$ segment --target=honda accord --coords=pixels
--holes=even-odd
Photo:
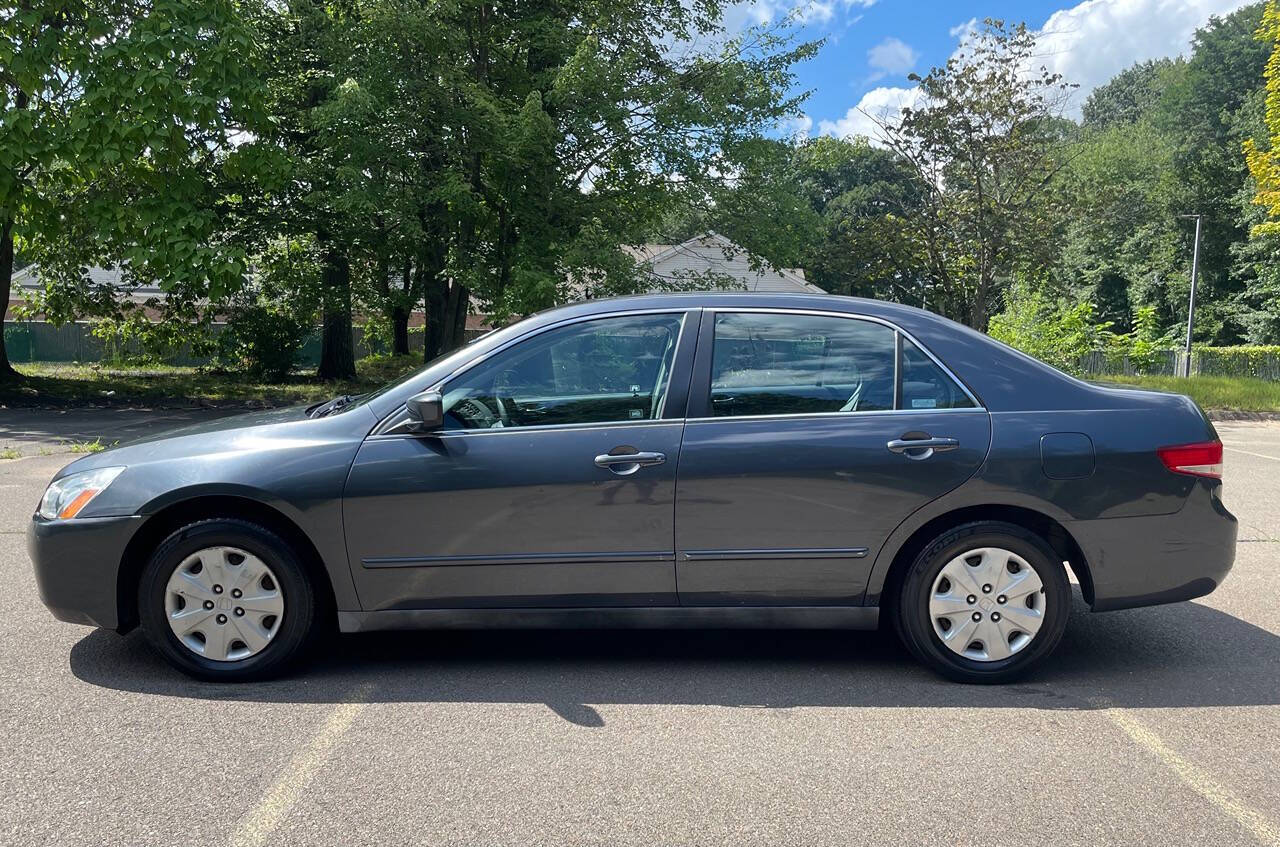
[[[914,656],[949,678],[970,682],[1005,682],[1047,659],[1062,638],[1072,600],[1070,573],[1093,612],[1187,600],[1215,590],[1233,563],[1237,523],[1220,500],[1222,447],[1206,415],[1186,396],[1090,385],[938,315],[902,305],[834,296],[702,292],[582,302],[545,312],[492,333],[373,393],[197,425],[81,458],[55,475],[29,524],[29,548],[42,598],[56,618],[124,632],[138,625],[155,650],[184,672],[214,681],[264,678],[292,665],[325,626],[345,632],[442,627],[893,627]]]

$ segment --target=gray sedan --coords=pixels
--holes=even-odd
[[[1089,385],[932,313],[884,302],[815,295],[685,294],[585,302],[546,312],[485,337],[374,393],[219,421],[86,456],[58,472],[31,521],[29,545],[42,598],[58,619],[125,632],[139,624],[155,649],[182,671],[210,680],[244,680],[274,675],[301,657],[322,628],[356,631],[444,627],[894,627],[915,656],[947,677],[968,682],[1004,682],[1043,661],[1061,641],[1071,600],[1068,568],[1095,612],[1186,600],[1214,591],[1233,563],[1237,523],[1220,501],[1222,446],[1205,414],[1185,396]]]

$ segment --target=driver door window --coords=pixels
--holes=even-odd
[[[650,420],[661,417],[683,312],[615,317],[581,322],[544,332],[467,371],[444,387],[445,429],[480,429]]]

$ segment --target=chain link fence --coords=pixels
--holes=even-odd
[[[1268,380],[1280,381],[1280,347],[1260,347],[1232,347],[1195,349],[1189,354],[1179,350],[1157,351],[1137,359],[1129,356],[1110,356],[1099,350],[1080,357],[1079,370],[1086,375],[1135,376],[1140,375],[1251,377]]]

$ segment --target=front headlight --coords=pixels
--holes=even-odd
[[[43,496],[37,512],[38,516],[46,520],[74,518],[78,514],[123,471],[124,467],[106,467],[69,475],[56,480],[51,483]]]

